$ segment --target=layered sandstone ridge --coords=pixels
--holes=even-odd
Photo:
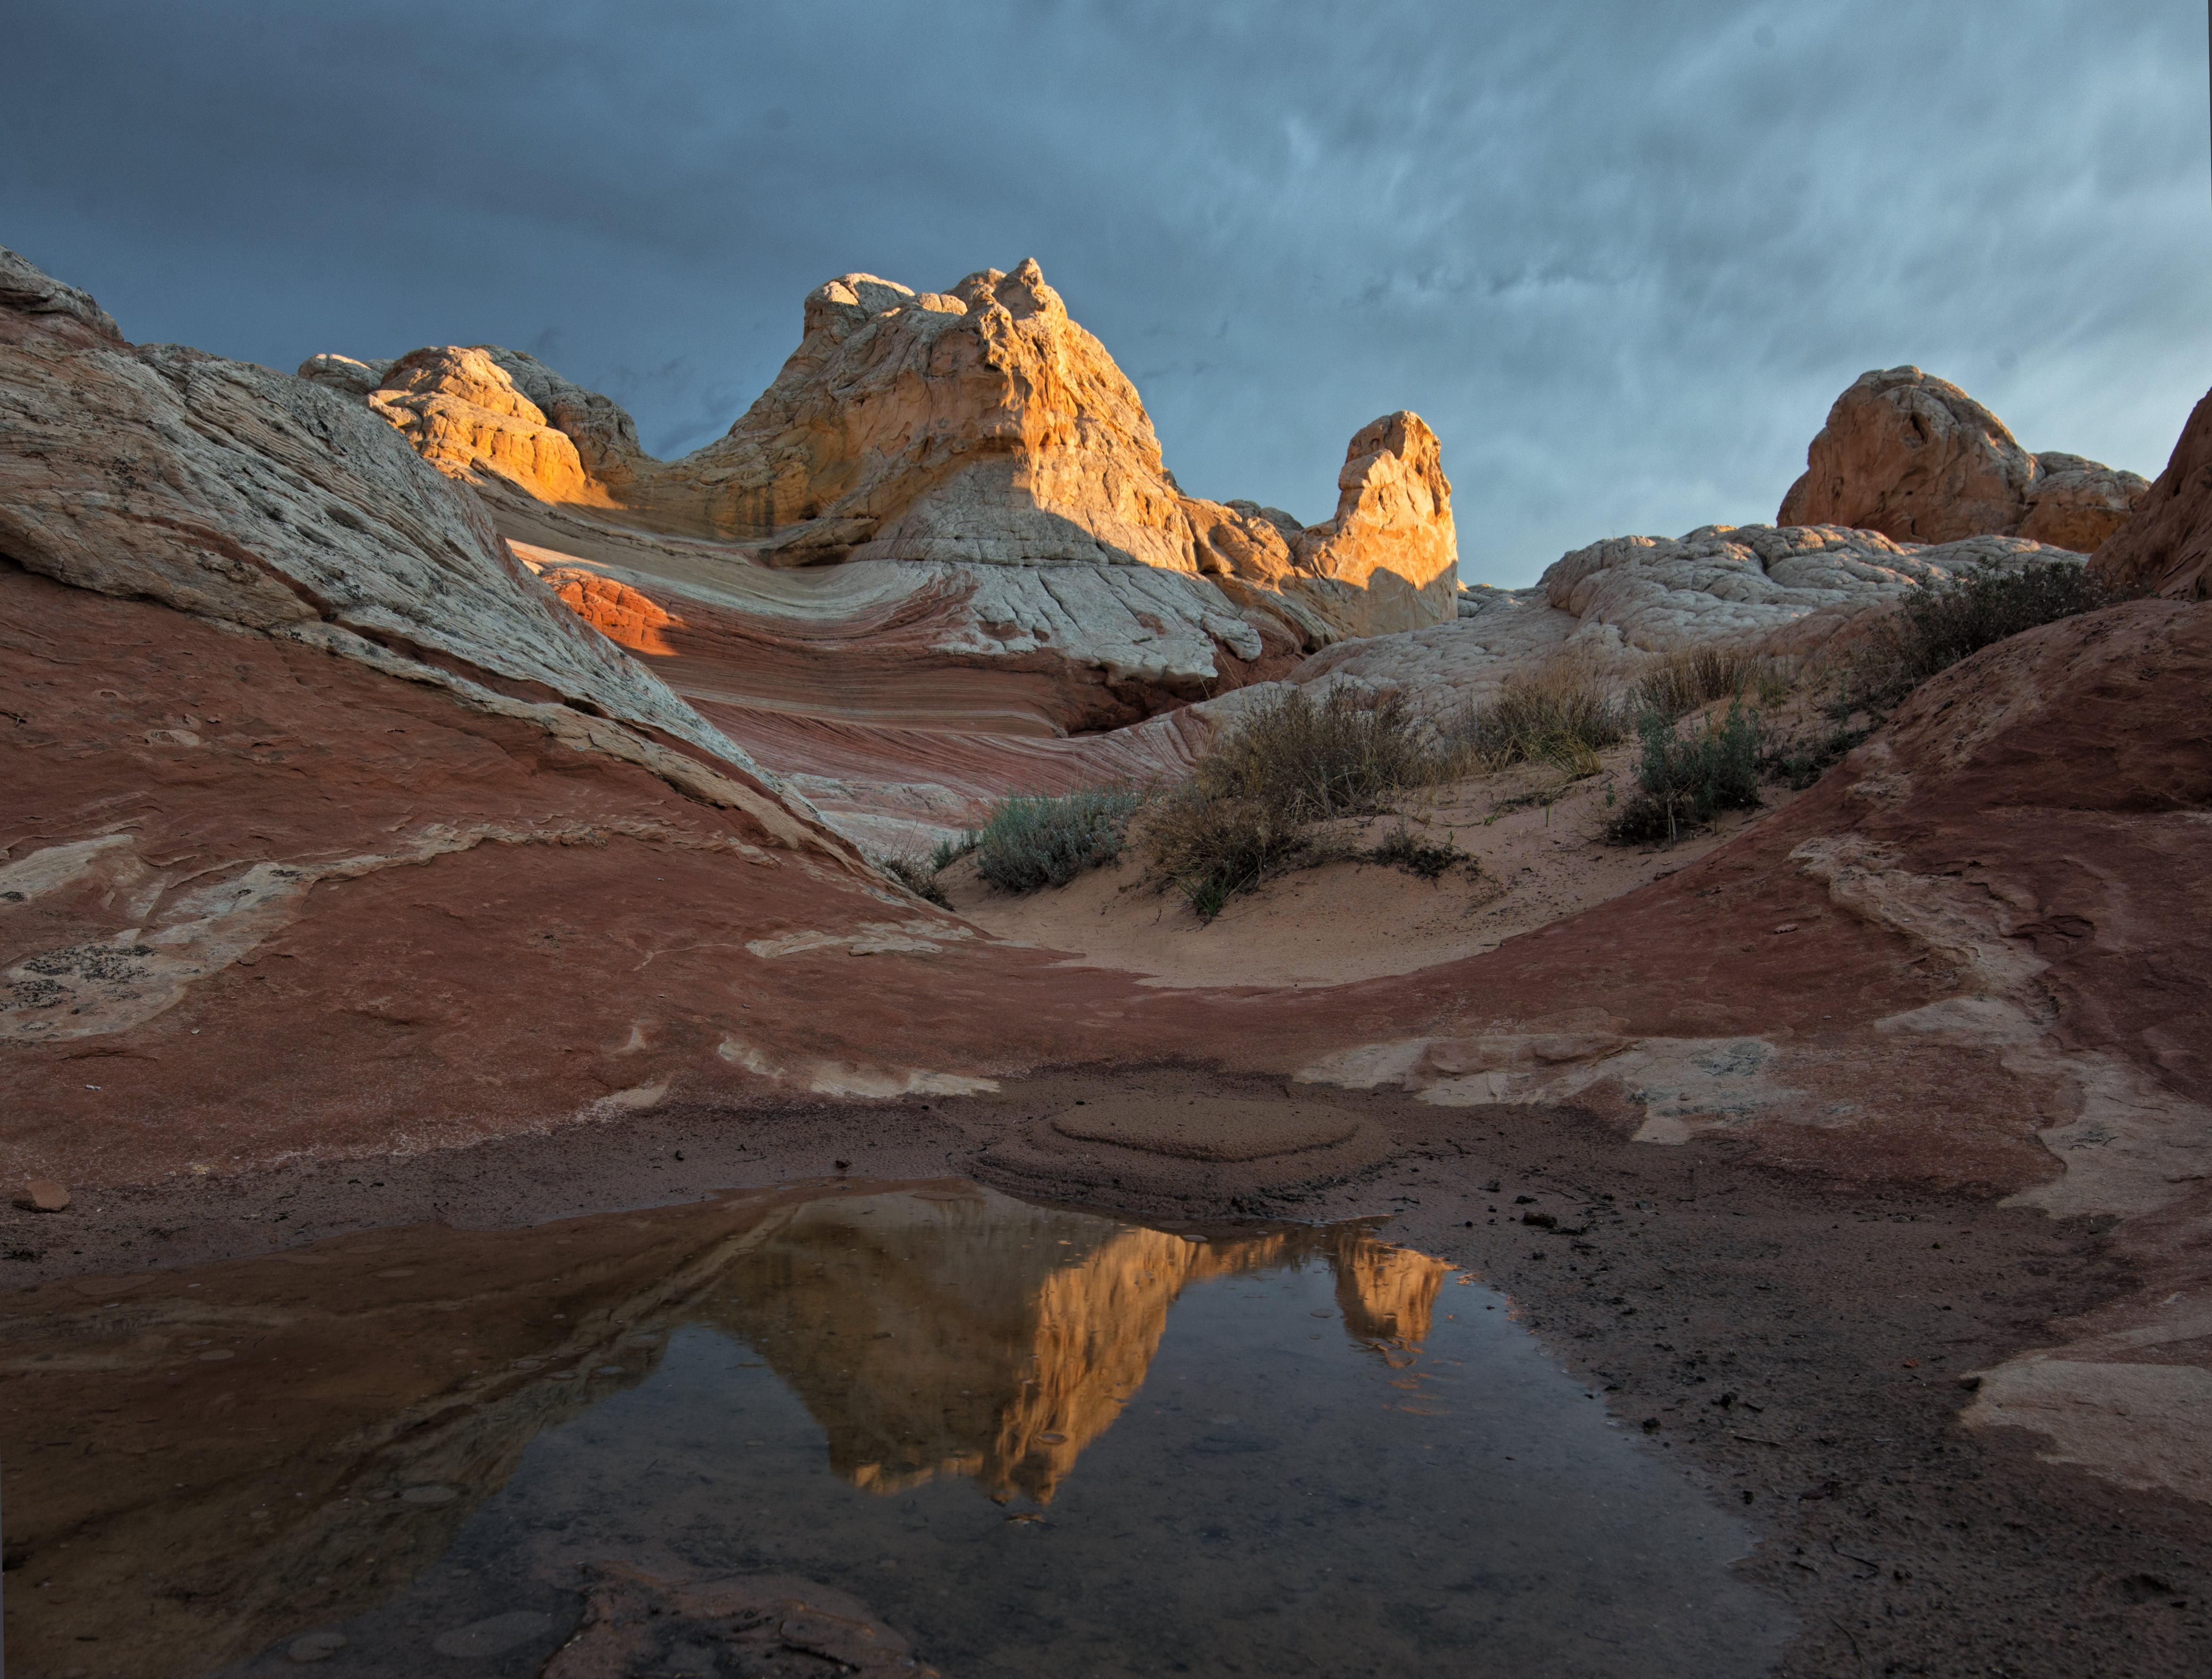
[[[740,545],[744,562],[780,569],[875,560],[969,566],[1148,568],[1209,581],[1201,599],[1276,626],[1304,646],[1434,624],[1451,616],[1456,537],[1435,434],[1413,413],[1388,414],[1359,431],[1348,446],[1334,517],[1310,528],[1277,509],[1185,496],[1167,468],[1143,401],[1099,341],[1073,320],[1033,260],[1008,274],[984,270],[944,293],[924,293],[859,273],[825,283],[805,300],[804,338],[775,380],[723,438],[675,462],[646,455],[627,413],[523,354],[492,345],[428,347],[388,362],[320,355],[302,364],[300,375],[367,403],[436,466],[493,496],[670,536]]]
[[[2030,454],[1995,414],[1955,386],[1911,366],[1866,372],[1839,396],[1808,450],[1808,469],[1786,494],[1776,520],[1780,526],[1838,525],[1876,532],[1901,542],[1945,544],[1976,536],[2012,536],[2082,553],[2093,552],[2140,508],[2150,486],[2141,476],[2063,452]]]

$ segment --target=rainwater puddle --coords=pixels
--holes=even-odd
[[[1559,1372],[1496,1293],[1363,1227],[1211,1231],[1210,1241],[946,1183],[793,1186],[514,1232],[389,1230],[260,1259],[138,1278],[56,1283],[0,1299],[0,1451],[5,1451],[8,1652],[32,1679],[258,1679],[279,1674],[615,1677],[936,1670],[949,1679],[1119,1679],[1130,1675],[1762,1675],[1791,1627],[1778,1607],[1728,1573],[1753,1536]]]

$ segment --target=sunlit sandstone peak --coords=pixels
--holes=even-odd
[[[1143,400],[1100,342],[1073,319],[1033,259],[1009,272],[980,271],[945,293],[923,293],[863,273],[827,281],[805,299],[803,338],[775,380],[723,437],[683,459],[662,463],[642,452],[630,417],[608,398],[565,380],[531,356],[495,346],[424,348],[389,363],[321,355],[301,365],[301,376],[364,400],[437,466],[496,498],[520,493],[538,503],[670,535],[743,544],[761,563],[783,568],[875,560],[1008,565],[1145,566],[1211,579],[1240,605],[1273,606],[1309,643],[1441,623],[1452,616],[1456,549],[1449,495],[1433,432],[1411,412],[1383,416],[1351,440],[1334,518],[1310,528],[1276,509],[1188,497],[1168,470]]]

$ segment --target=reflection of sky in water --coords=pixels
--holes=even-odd
[[[129,1306],[33,1303],[0,1322],[16,1405],[9,1414],[100,1414],[87,1449],[9,1463],[10,1535],[56,1588],[9,1592],[10,1646],[101,1679],[298,1672],[281,1652],[312,1627],[349,1641],[314,1670],[331,1676],[533,1675],[582,1614],[580,1588],[611,1561],[668,1582],[769,1572],[843,1591],[905,1635],[947,1679],[1153,1674],[1759,1674],[1786,1630],[1781,1613],[1727,1571],[1750,1536],[1655,1453],[1617,1433],[1488,1291],[1355,1227],[1183,1237],[947,1183],[884,1193],[801,1189],[502,1233],[419,1229],[335,1239],[308,1252],[130,1282]],[[669,1644],[652,1671],[718,1672],[711,1639]],[[234,1360],[191,1366],[210,1333],[228,1334]]]

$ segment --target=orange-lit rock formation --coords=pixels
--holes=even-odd
[[[1808,451],[1808,469],[1786,495],[1776,520],[1778,526],[1835,525],[1872,530],[1901,542],[1941,544],[1984,535],[2013,536],[2082,553],[2093,552],[2140,507],[2149,485],[2140,476],[2070,454],[2027,453],[1997,417],[1955,386],[1909,366],[1865,373],[1839,397]]]
[[[1216,581],[1194,599],[1218,600],[1224,617],[1255,612],[1302,645],[1442,622],[1452,614],[1456,537],[1434,435],[1415,415],[1389,415],[1359,432],[1348,448],[1336,517],[1308,531],[1279,512],[1186,497],[1167,470],[1142,400],[1101,344],[1075,321],[1032,260],[1007,274],[986,270],[937,295],[855,273],[826,283],[806,299],[804,338],[775,380],[724,437],[679,460],[662,463],[643,453],[629,417],[605,398],[569,383],[528,356],[493,346],[425,348],[387,364],[323,355],[301,366],[301,376],[363,397],[437,466],[490,493],[671,535],[743,544],[749,561],[780,569],[878,560],[968,565],[1145,567]]]

